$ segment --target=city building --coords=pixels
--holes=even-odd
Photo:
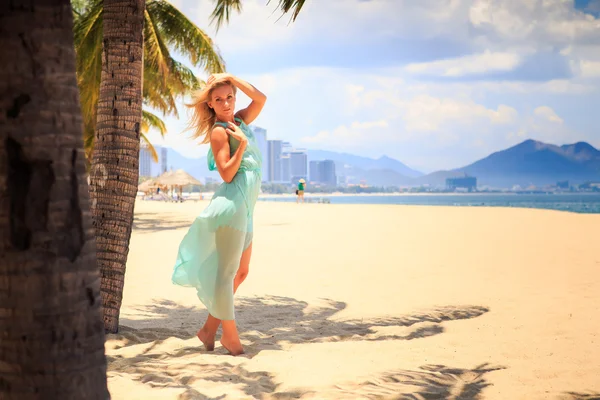
[[[320,165],[321,173],[320,173],[322,181],[321,182],[327,185],[332,186],[336,186],[337,182],[335,164],[334,160],[323,160]]]
[[[253,133],[256,138],[257,144],[261,154],[262,158],[262,168],[261,166],[262,180],[264,181],[268,181],[269,173],[269,160],[268,151],[267,130],[263,128],[256,126],[251,125],[250,127]]]
[[[310,161],[309,170],[309,182],[314,183],[319,183],[321,180],[320,171],[319,167],[320,161],[316,161],[312,160],[314,161]]]
[[[308,179],[308,156],[306,150],[302,149],[295,149],[290,152],[291,174],[291,182],[296,182],[300,179]],[[287,181],[290,182],[290,180]]]
[[[149,147],[145,142],[140,145],[139,162],[139,177],[152,177],[152,162],[153,164],[152,154]]]
[[[280,158],[281,166],[281,181],[287,183],[291,182],[292,176],[291,160],[291,156],[290,153],[282,153],[281,160]]]
[[[463,177],[446,178],[446,185],[447,189],[451,190],[462,189],[466,189],[470,192],[477,189],[477,181],[476,177],[465,176]]]
[[[281,182],[281,160],[282,140],[268,140],[267,142],[268,152],[267,150],[268,166],[268,171],[267,182]]]
[[[318,161],[310,161],[310,182],[330,186],[337,186],[338,182],[336,174],[335,166],[335,162],[332,160],[322,160]]]
[[[162,147],[161,149],[160,147],[160,152],[159,159],[161,167],[160,171],[158,175],[162,175],[161,174],[166,172],[167,170],[167,166],[168,158],[167,153],[168,155],[168,149],[164,147]]]

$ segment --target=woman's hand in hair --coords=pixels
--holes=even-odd
[[[223,79],[231,78],[232,76],[231,74],[227,73],[217,73],[215,74],[211,74],[207,80],[207,85],[210,85],[213,81]]]

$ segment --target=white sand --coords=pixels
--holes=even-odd
[[[249,277],[239,289],[236,302],[237,319],[246,355],[231,358],[218,343],[215,352],[204,352],[195,334],[207,315],[194,290],[172,285],[170,279],[178,245],[194,217],[209,203],[205,202],[169,203],[138,201],[127,269],[120,334],[108,336],[109,386],[113,399],[283,399],[287,398],[320,399],[404,398],[415,399],[561,399],[578,400],[600,398],[600,258],[600,216],[524,209],[365,205],[295,204],[259,201],[256,210],[254,251]]]

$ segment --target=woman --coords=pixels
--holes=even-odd
[[[191,124],[195,132],[195,138],[201,138],[203,143],[210,143],[208,158],[209,169],[218,171],[224,182],[216,191],[209,205],[195,220],[180,245],[172,279],[175,284],[196,288],[198,296],[209,312],[206,322],[197,335],[208,351],[213,350],[217,329],[222,322],[221,344],[233,355],[243,354],[243,350],[235,322],[233,296],[248,274],[252,249],[253,227],[253,211],[260,190],[262,158],[254,137],[248,126],[260,113],[266,101],[266,96],[247,82],[229,74],[216,74],[209,77],[206,87],[195,94],[189,107],[193,109]],[[248,107],[235,113],[236,92],[238,88],[253,100]]]
[[[304,195],[305,185],[305,181],[303,178],[299,180],[296,192],[297,196],[297,202],[298,204],[301,199],[303,204],[304,202]]]

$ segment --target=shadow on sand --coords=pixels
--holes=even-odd
[[[168,213],[152,213],[148,212],[144,213],[138,212],[134,214],[133,230],[144,234],[176,229],[187,228],[191,225],[194,219],[182,219],[180,213],[172,213],[172,215]]]
[[[253,345],[259,343],[262,349],[280,350],[285,342],[291,344],[353,340],[367,341],[386,340],[408,340],[427,337],[442,333],[444,329],[441,322],[468,319],[477,317],[489,311],[485,306],[440,307],[427,311],[403,316],[383,318],[336,320],[330,318],[347,307],[343,302],[323,299],[319,306],[309,306],[308,303],[291,298],[278,296],[268,296],[257,298],[236,298],[236,319],[242,340],[249,341],[250,345],[245,345],[248,358],[258,354],[258,349],[254,349]],[[136,315],[146,316],[162,327],[161,320],[170,320],[172,313],[189,314],[188,320],[197,321],[191,330],[187,331],[188,336],[193,336],[206,316],[205,310],[201,315],[195,307],[183,307],[168,300],[157,300],[154,304],[137,309]],[[121,319],[122,325],[128,325],[127,319]],[[388,328],[406,328],[393,330]]]
[[[385,399],[478,399],[482,390],[491,384],[485,380],[485,374],[505,367],[482,364],[470,370],[439,365],[424,365],[417,371],[403,370],[391,371],[364,382],[357,382],[330,388],[325,392],[314,393],[308,388],[296,391],[282,390],[271,373],[264,371],[250,371],[245,368],[245,361],[254,357],[262,350],[281,350],[295,344],[350,341],[416,340],[444,333],[443,322],[463,320],[477,317],[489,311],[485,306],[440,307],[427,311],[387,318],[337,320],[331,317],[346,308],[346,303],[325,299],[317,306],[288,297],[269,296],[260,298],[237,298],[236,303],[236,316],[246,352],[241,358],[220,358],[224,352],[220,347],[209,355],[211,363],[197,356],[201,353],[206,354],[194,337],[196,327],[191,325],[176,329],[152,328],[132,329],[127,324],[164,326],[176,312],[179,317],[189,315],[189,320],[201,321],[206,312],[199,313],[195,307],[184,307],[166,300],[156,301],[153,305],[138,309],[135,316],[149,319],[132,321],[123,318],[120,334],[107,336],[116,352],[108,356],[109,373],[128,374],[130,378],[152,386],[182,388],[180,399],[224,399],[227,395],[208,396],[209,390],[201,390],[212,384],[229,383],[220,391],[237,390],[250,398],[265,399],[288,399],[314,396],[341,399],[370,398]],[[119,350],[136,345],[141,345],[134,357],[119,356]],[[181,346],[161,348],[164,341],[181,340]]]
[[[581,392],[568,392],[563,395],[565,396],[560,397],[560,400],[600,400],[600,392],[589,392],[585,393]]]

